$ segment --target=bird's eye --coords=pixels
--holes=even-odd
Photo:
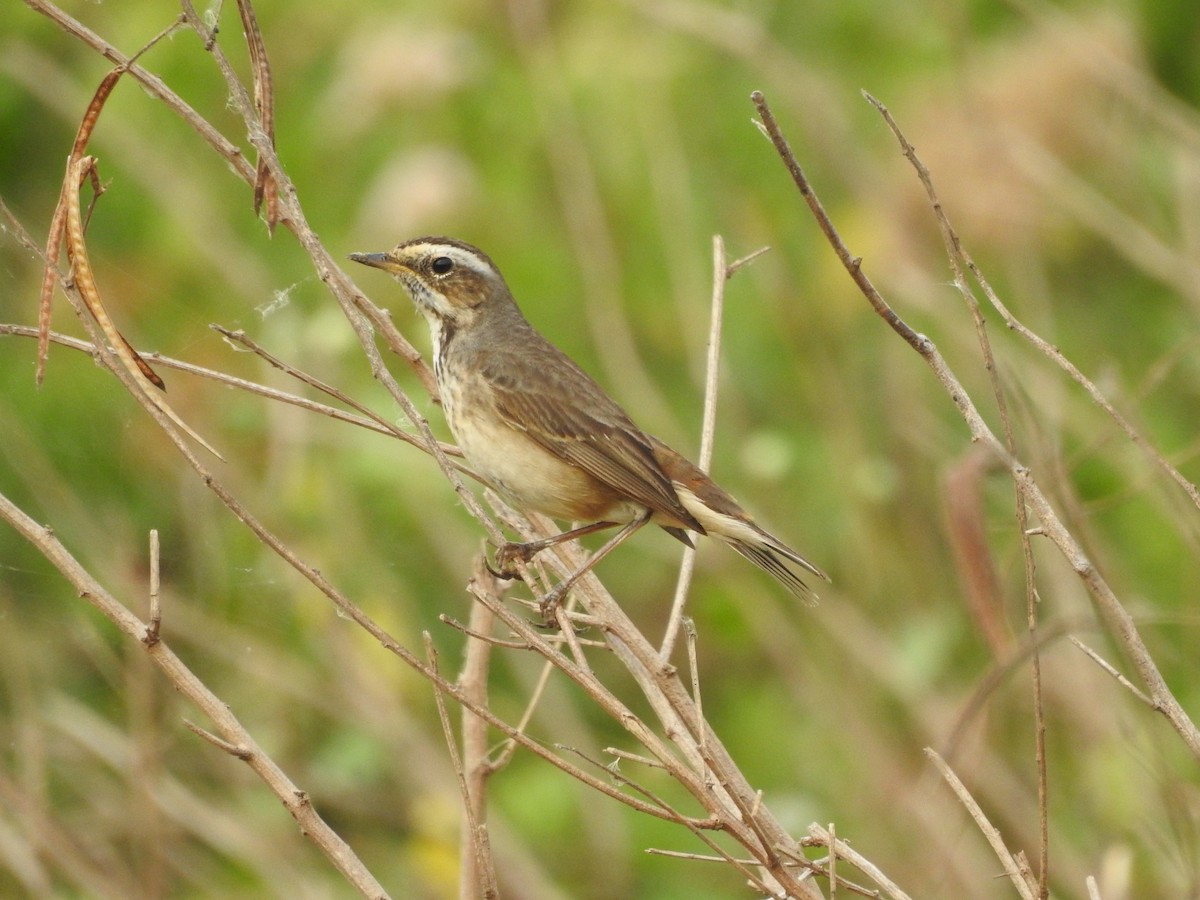
[[[449,257],[445,256],[441,256],[434,259],[431,264],[431,268],[434,273],[438,275],[444,275],[449,273],[452,269],[454,265],[453,260]]]

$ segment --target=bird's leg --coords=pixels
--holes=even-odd
[[[488,569],[497,577],[508,579],[520,577],[516,564],[518,560],[526,564],[539,552],[557,544],[616,526],[615,522],[601,521],[567,531],[563,533],[539,540],[522,543],[518,542],[507,542],[496,551],[496,569]]]
[[[652,514],[651,510],[646,509],[622,528],[577,569],[558,584],[540,602],[540,611],[546,625],[553,625],[555,621],[555,610],[566,596],[568,592],[580,578],[588,572],[622,542],[648,522]]]

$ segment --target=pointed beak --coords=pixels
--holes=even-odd
[[[388,253],[380,252],[372,253],[351,253],[348,258],[353,261],[369,266],[389,271],[394,270],[395,265]]]

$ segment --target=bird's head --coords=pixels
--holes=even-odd
[[[485,309],[512,305],[511,293],[497,267],[485,253],[472,245],[446,237],[423,237],[404,242],[387,252],[349,254],[351,260],[386,271],[402,284],[435,330],[448,325],[455,328],[471,324]]]

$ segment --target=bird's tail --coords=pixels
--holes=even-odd
[[[827,581],[829,576],[773,535],[758,526],[732,496],[722,489],[697,466],[655,438],[649,438],[656,459],[670,479],[681,504],[703,527],[703,532],[728,544],[738,553],[776,578],[797,598],[811,606],[818,598],[794,569],[798,568]],[[666,530],[688,545],[692,544],[683,528],[672,525],[665,525]]]
[[[828,575],[770,534],[755,527],[761,533],[750,539],[719,535],[732,549],[776,578],[796,597],[808,605],[815,605],[818,599],[816,594],[796,572],[793,567],[799,567],[826,581],[830,580]]]

